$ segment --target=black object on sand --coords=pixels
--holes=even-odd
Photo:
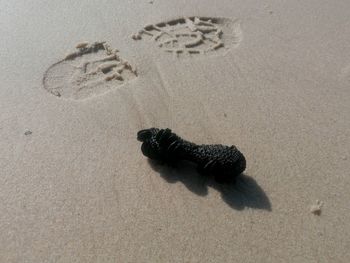
[[[246,167],[246,160],[243,154],[234,146],[227,146],[219,144],[211,145],[197,145],[188,141],[184,140],[168,129],[149,128],[149,129],[140,130],[137,134],[137,139],[142,142],[141,150],[144,155],[153,160],[156,160],[169,165],[173,165],[182,160],[190,161],[197,164],[197,169],[201,174],[212,175],[218,183],[226,183],[234,181],[236,177],[244,171]]]

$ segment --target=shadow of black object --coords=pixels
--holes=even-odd
[[[200,175],[196,170],[194,164],[187,162],[180,162],[177,167],[170,167],[166,165],[162,165],[155,161],[148,159],[152,169],[159,173],[161,177],[169,183],[181,182],[192,192],[200,196],[206,196],[208,193],[208,187],[212,187],[221,193],[222,199],[232,208],[238,210],[242,210],[246,207],[257,209],[261,209],[269,211],[272,211],[271,204],[269,199],[266,194],[253,178],[247,175],[243,174],[238,177],[237,178],[235,183],[225,184],[219,184],[211,177]]]

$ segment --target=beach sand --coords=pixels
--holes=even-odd
[[[142,1],[0,1],[0,258],[0,262],[347,262],[350,256],[350,176],[350,2],[346,0],[332,1],[252,1],[234,0],[210,1],[206,0],[176,1],[165,0]],[[149,127],[170,128],[179,135],[197,143],[235,145],[246,155],[247,169],[236,185],[221,185],[198,175],[193,167],[168,168],[148,161],[142,154],[136,136],[137,131]],[[96,42],[109,44],[96,52],[86,49]],[[171,30],[181,42],[174,42],[163,30]]]

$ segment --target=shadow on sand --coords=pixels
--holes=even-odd
[[[212,187],[221,193],[222,199],[232,208],[238,210],[242,210],[247,207],[257,209],[272,211],[271,204],[269,199],[263,190],[256,182],[253,178],[247,175],[243,174],[238,177],[235,183],[227,184],[217,184],[214,179],[198,174],[193,164],[186,162],[181,162],[176,168],[165,165],[161,165],[157,162],[149,160],[152,169],[159,173],[161,177],[169,183],[181,182],[192,192],[200,196],[206,196],[208,193],[208,187]]]

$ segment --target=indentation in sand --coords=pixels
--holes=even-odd
[[[216,53],[229,48],[238,46],[242,39],[242,34],[239,21],[226,18],[196,17],[185,17],[155,24],[147,25],[137,33],[131,36],[135,40],[141,40],[144,36],[150,38],[157,43],[158,47],[165,51],[173,54],[176,56],[182,54],[186,55]]]
[[[81,42],[76,45],[77,50],[69,54],[62,60],[50,66],[44,74],[43,81],[44,88],[49,92],[58,97],[79,100],[105,93],[129,81],[137,76],[136,70],[125,60],[120,57],[118,50],[114,50],[105,42],[96,42],[92,44],[85,42]]]
[[[318,200],[316,200],[316,204],[312,205],[310,208],[310,212],[314,214],[319,216],[320,215],[321,215],[322,210],[323,202],[322,202]]]

